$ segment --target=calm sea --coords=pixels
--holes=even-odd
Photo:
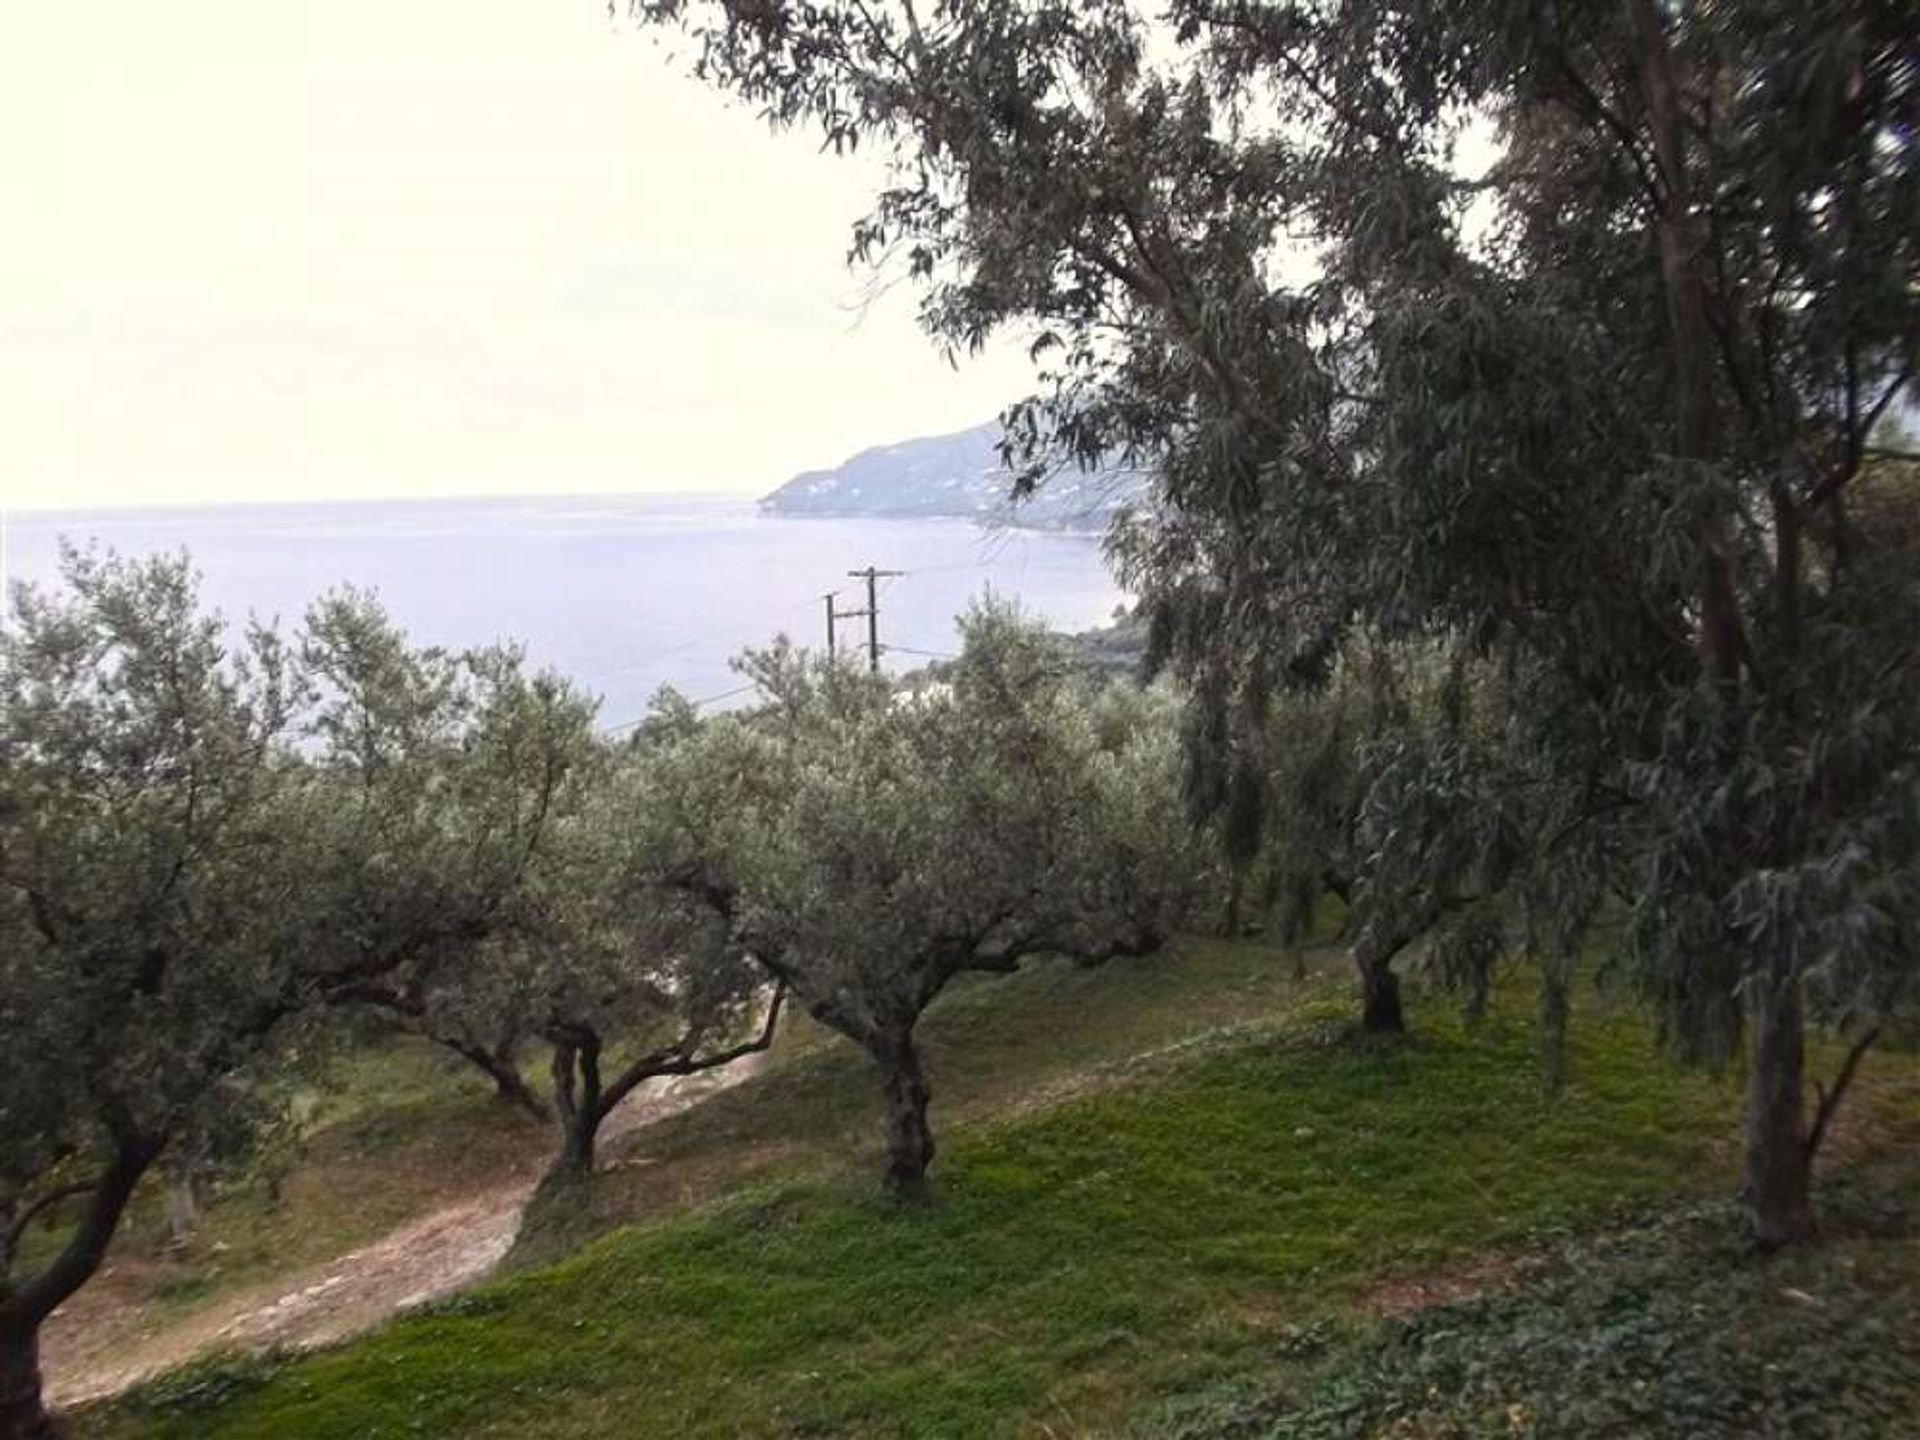
[[[291,626],[314,597],[344,582],[373,590],[418,641],[457,647],[515,638],[535,663],[559,670],[604,697],[601,721],[614,726],[636,717],[663,683],[702,700],[738,686],[728,656],[783,632],[810,646],[824,643],[824,592],[838,587],[843,608],[863,604],[863,587],[845,572],[869,565],[908,572],[881,585],[881,632],[894,668],[911,668],[955,648],[954,618],[988,587],[1062,629],[1083,629],[1105,622],[1122,599],[1091,537],[979,528],[967,521],[773,518],[761,514],[750,500],[647,496],[434,501],[13,514],[7,524],[7,567],[13,578],[44,581],[54,577],[60,536],[133,554],[186,550],[202,573],[204,598],[235,619],[250,612]],[[842,627],[864,643],[863,620]]]

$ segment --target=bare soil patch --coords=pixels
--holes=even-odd
[[[103,1398],[209,1353],[299,1350],[332,1344],[375,1327],[397,1314],[458,1292],[485,1278],[511,1248],[546,1155],[533,1145],[492,1185],[437,1197],[440,1203],[374,1241],[261,1284],[228,1293],[184,1314],[155,1304],[146,1274],[152,1263],[133,1255],[118,1258],[50,1321],[43,1338],[43,1359],[51,1403],[63,1408]],[[689,1107],[757,1072],[762,1057],[754,1056],[724,1070],[656,1080],[637,1088],[603,1128],[603,1143],[611,1152],[619,1139]]]

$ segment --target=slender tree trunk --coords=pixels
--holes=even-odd
[[[1680,458],[1703,465],[1720,463],[1723,445],[1709,337],[1703,270],[1710,260],[1692,196],[1687,151],[1687,125],[1679,63],[1665,35],[1656,0],[1627,0],[1641,46],[1640,79],[1663,190],[1655,225],[1673,342]],[[1809,1136],[1804,1096],[1804,1021],[1801,996],[1790,966],[1775,966],[1754,1012],[1746,1107],[1746,1187],[1756,1244],[1767,1250],[1804,1241],[1815,1232],[1810,1175],[1814,1146]],[[1734,586],[1728,516],[1723,506],[1703,518],[1700,644],[1705,671],[1728,695],[1737,688],[1748,649]],[[1798,517],[1785,491],[1777,491],[1779,538],[1775,583],[1785,652],[1793,654],[1799,625]]]
[[[47,1440],[55,1433],[44,1407],[39,1360],[38,1324],[22,1321],[0,1320],[0,1440]]]
[[[911,1026],[896,1026],[876,1033],[867,1046],[880,1067],[888,1109],[886,1188],[903,1199],[922,1199],[926,1193],[926,1173],[937,1149],[926,1117],[931,1094],[922,1073]]]
[[[1754,1241],[1763,1249],[1771,1250],[1810,1239],[1816,1230],[1811,1192],[1812,1149],[1808,1137],[1804,1096],[1804,1021],[1799,986],[1791,977],[1775,979],[1760,997],[1753,1019],[1746,1104],[1745,1189],[1751,1212]]]
[[[519,1110],[535,1119],[544,1120],[551,1118],[548,1107],[527,1082],[510,1050],[504,1048],[495,1052],[480,1051],[475,1063],[480,1065],[495,1083],[495,1100]]]
[[[1665,34],[1656,0],[1628,0],[1628,12],[1641,44],[1639,75],[1662,193],[1654,224],[1670,325],[1675,375],[1679,459],[1707,467],[1721,460],[1722,433],[1701,270],[1704,239],[1693,207],[1684,100],[1678,63]],[[1699,537],[1702,546],[1700,647],[1707,672],[1725,687],[1737,683],[1746,646],[1733,579],[1728,517],[1721,506],[1703,517]]]
[[[555,1163],[556,1171],[581,1177],[590,1176],[594,1171],[597,1159],[597,1135],[601,1118],[590,1110],[582,1110],[569,1118],[564,1127],[562,1145]]]
[[[514,1108],[534,1119],[543,1121],[550,1118],[549,1108],[527,1083],[516,1067],[509,1065],[501,1073],[494,1076],[496,1087],[495,1100]]]

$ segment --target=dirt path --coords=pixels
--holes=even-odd
[[[224,1297],[155,1333],[90,1337],[79,1318],[56,1314],[45,1332],[43,1348],[49,1399],[62,1408],[102,1398],[211,1352],[310,1348],[336,1342],[374,1327],[398,1313],[457,1292],[486,1277],[512,1247],[538,1172],[533,1168],[507,1182],[458,1199],[333,1260]],[[744,1081],[759,1070],[765,1057],[756,1054],[722,1070],[649,1082],[635,1091],[603,1126],[601,1144],[610,1148],[620,1137],[686,1109],[713,1092]]]

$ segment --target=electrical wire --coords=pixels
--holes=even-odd
[[[882,644],[880,648],[883,652],[894,653],[939,660],[951,660],[959,658],[955,654],[948,652],[938,652],[893,644]]]
[[[757,688],[757,682],[750,681],[716,694],[687,701],[693,708],[699,709],[748,692]],[[612,735],[634,728],[643,723],[648,717],[645,715],[602,728],[603,734]]]

